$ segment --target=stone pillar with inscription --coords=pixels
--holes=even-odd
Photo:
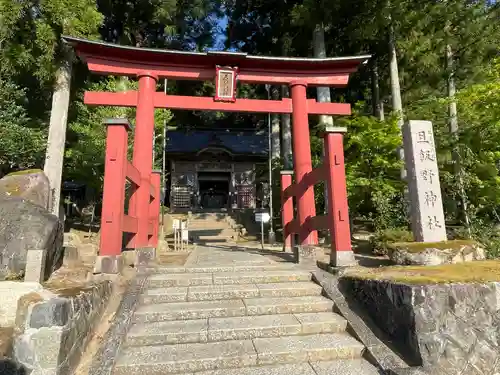
[[[412,230],[416,242],[438,242],[447,240],[444,213],[440,186],[439,173],[432,125],[431,121],[417,121],[413,120],[406,123],[403,128],[405,158],[407,172],[410,198]]]

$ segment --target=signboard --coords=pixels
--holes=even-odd
[[[270,214],[267,212],[259,212],[255,213],[255,221],[257,222],[266,223],[270,221]]]
[[[180,229],[181,223],[180,225],[181,221],[181,220],[177,219],[174,219],[172,224],[172,228],[175,230],[176,230]]]
[[[236,67],[226,67],[216,66],[216,90],[215,101],[236,102],[236,89],[237,75],[240,70]]]
[[[188,229],[182,229],[181,232],[181,240],[187,242],[188,242],[189,238],[188,233]]]

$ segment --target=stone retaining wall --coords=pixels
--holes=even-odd
[[[346,278],[341,278],[341,287],[344,293],[348,293],[362,305],[379,327],[392,337],[395,341],[409,349],[411,357],[407,359],[419,363],[425,368],[433,369],[433,373],[480,375],[494,375],[500,373],[500,283],[478,284],[406,285],[386,281]]]
[[[13,355],[14,360],[23,365],[33,375],[69,375],[73,373],[91,335],[93,327],[98,321],[106,305],[112,290],[111,282],[103,281],[83,288],[56,292],[53,297],[44,299],[39,294],[33,293],[24,297],[19,301],[14,342]]]

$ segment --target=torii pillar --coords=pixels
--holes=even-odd
[[[308,173],[312,171],[312,167],[309,126],[308,121],[308,113],[306,92],[307,84],[305,81],[295,81],[291,83],[292,111],[292,133],[293,151],[294,169],[296,181],[299,184]],[[297,197],[297,218],[300,226],[299,237],[299,245],[318,245],[318,240],[317,231],[312,231],[305,225],[308,218],[316,216],[314,190],[314,186],[310,186],[305,190],[301,189]]]

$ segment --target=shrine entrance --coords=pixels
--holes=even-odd
[[[100,250],[95,272],[117,273],[121,264],[122,248],[138,249],[139,258],[153,255],[158,242],[158,224],[160,201],[160,175],[152,170],[152,158],[155,108],[266,113],[287,113],[292,115],[292,134],[294,171],[292,180],[292,171],[284,171],[282,175],[283,227],[286,249],[292,248],[291,235],[297,232],[300,246],[318,245],[317,230],[324,229],[330,230],[332,239],[332,265],[346,264],[354,260],[351,249],[343,148],[343,129],[327,129],[325,136],[325,159],[322,167],[312,169],[308,115],[351,115],[351,109],[348,103],[321,103],[307,97],[307,88],[311,86],[346,87],[350,74],[356,71],[359,65],[366,62],[370,56],[335,58],[289,58],[248,55],[244,53],[213,51],[205,53],[128,47],[64,36],[64,41],[72,46],[80,58],[86,62],[90,71],[97,74],[136,77],[139,83],[137,91],[117,92],[85,92],[84,102],[88,105],[137,107],[132,162],[127,159],[128,132],[133,130],[126,119],[108,119],[103,198]],[[170,95],[156,91],[156,83],[159,79],[215,81],[215,97],[197,97]],[[236,96],[238,82],[257,84],[289,85],[291,94],[291,99],[273,100],[241,99]],[[313,184],[324,180],[328,187],[328,216],[316,216]],[[125,213],[125,184],[127,180],[132,184],[132,194]],[[124,232],[132,236],[128,242],[123,242]]]
[[[228,172],[198,172],[197,178],[198,182],[198,189],[200,197],[200,209],[214,209],[218,210],[223,209],[229,209],[230,200],[230,186],[231,174]]]

